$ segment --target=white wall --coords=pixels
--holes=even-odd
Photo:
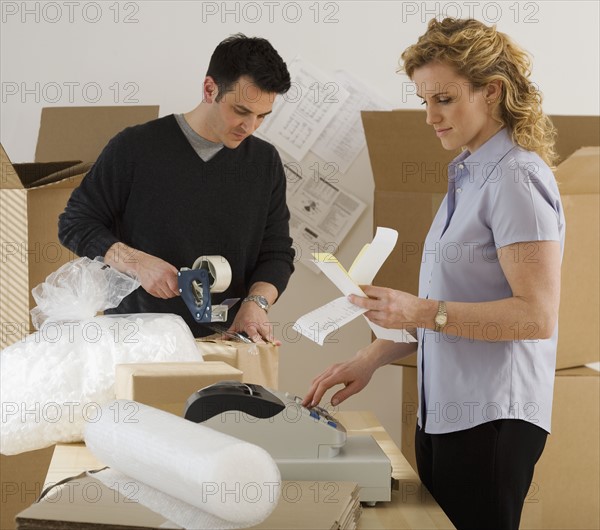
[[[329,73],[340,68],[350,71],[399,108],[416,108],[417,102],[404,96],[407,80],[395,73],[401,51],[423,33],[427,20],[437,13],[462,17],[471,16],[497,25],[534,55],[534,79],[545,92],[545,110],[552,114],[599,114],[598,3],[585,1],[485,2],[402,2],[382,1],[290,2],[281,0],[270,2],[169,2],[163,1],[109,2],[2,2],[1,63],[2,103],[0,139],[14,162],[33,161],[41,107],[55,105],[160,104],[160,115],[190,110],[201,98],[201,84],[211,51],[221,39],[237,31],[268,38],[287,61],[298,55]],[[302,395],[313,376],[331,363],[345,359],[371,339],[367,325],[359,319],[336,333],[337,343],[321,348],[303,338],[293,344],[284,338],[281,362],[281,388]],[[346,409],[373,409],[399,444],[401,423],[400,398],[400,368],[391,367],[380,370],[369,387],[342,406]],[[281,323],[293,322],[300,315],[338,295],[328,281],[299,265],[283,298],[272,312],[273,319]],[[372,205],[372,177],[366,148],[341,181],[341,185]],[[341,247],[337,255],[346,266],[372,234],[372,209],[368,208]]]

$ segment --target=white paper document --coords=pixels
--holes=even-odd
[[[299,318],[293,328],[306,337],[322,346],[327,336],[366,311],[358,306],[350,303],[346,297],[350,294],[366,297],[365,293],[360,289],[359,284],[370,284],[380,268],[394,248],[399,234],[393,229],[378,227],[372,243],[365,246],[356,258],[348,273],[334,256],[328,253],[314,253],[315,264],[338,288],[345,296],[337,299]],[[400,342],[416,342],[415,338],[405,330],[387,329],[372,323],[367,319],[368,324],[378,338]]]
[[[296,58],[289,66],[292,86],[286,94],[276,100],[272,114],[264,123],[258,134],[285,151],[296,160],[302,160],[327,125],[340,110],[343,104],[349,96],[348,91],[335,80],[333,76],[328,76],[315,67]]]
[[[364,313],[366,309],[361,308],[349,302],[346,297],[340,297],[317,309],[306,314],[298,319],[294,325],[293,329],[322,346],[327,336],[349,322]]]
[[[372,87],[367,86],[347,72],[341,70],[336,72],[335,78],[339,85],[348,91],[349,95],[340,110],[326,127],[311,149],[315,154],[337,166],[338,170],[345,173],[365,146],[366,142],[361,117],[361,110],[385,110],[393,107],[374,93]]]
[[[366,208],[366,203],[339,187],[336,180],[319,171],[320,166],[313,164],[302,164],[295,162],[287,162],[285,166],[287,185],[286,198],[291,217],[290,222],[290,234],[293,239],[298,260],[315,272],[319,272],[312,259],[312,254],[326,252],[333,254]]]

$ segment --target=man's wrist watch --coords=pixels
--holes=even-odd
[[[249,302],[253,302],[257,304],[260,308],[264,310],[268,313],[270,306],[266,298],[260,295],[250,295],[243,299],[242,303]]]
[[[434,331],[437,332],[441,332],[447,323],[447,312],[446,305],[445,301],[439,301],[437,314],[434,319],[435,326]]]

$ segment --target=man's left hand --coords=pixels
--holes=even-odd
[[[253,342],[261,344],[268,342],[274,343],[275,345],[280,346],[282,342],[274,340],[273,329],[266,311],[253,302],[249,301],[242,304],[230,328],[231,331],[241,332],[244,331]]]

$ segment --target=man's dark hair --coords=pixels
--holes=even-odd
[[[212,77],[218,86],[219,90],[216,101],[220,101],[226,92],[229,92],[240,77],[247,76],[263,91],[279,94],[283,94],[289,90],[291,86],[290,76],[286,64],[275,49],[266,39],[255,37],[248,37],[239,33],[229,37],[221,42],[213,52],[206,75]]]

